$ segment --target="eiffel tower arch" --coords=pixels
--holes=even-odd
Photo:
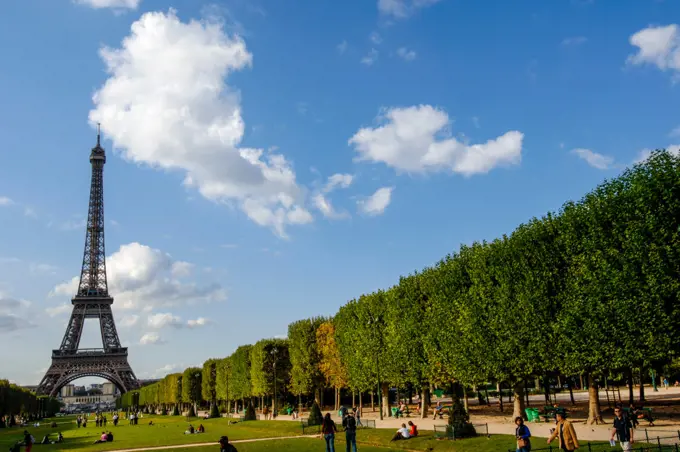
[[[121,393],[137,388],[139,384],[128,362],[128,352],[126,347],[122,347],[117,332],[111,306],[114,300],[109,294],[106,273],[104,227],[103,168],[106,161],[105,151],[100,144],[100,133],[98,132],[96,145],[90,153],[90,161],[92,169],[86,236],[80,280],[77,292],[72,301],[73,308],[60,348],[52,351],[52,363],[42,380],[37,390],[38,394],[56,397],[63,386],[81,377],[100,377],[113,383]],[[99,323],[103,348],[79,349],[85,319],[97,319]]]

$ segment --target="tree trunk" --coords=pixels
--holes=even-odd
[[[549,379],[547,375],[546,374],[543,378],[544,393],[546,405],[550,405],[551,400],[550,399],[550,384]]]
[[[467,413],[469,413],[469,405],[468,392],[466,387],[464,385],[463,387],[463,391],[464,395],[463,399],[464,403],[464,408]]]
[[[409,403],[410,405],[413,404],[413,390],[412,385],[409,385],[408,390]]]
[[[562,389],[562,384],[560,375],[557,375],[557,382],[558,388]]]
[[[335,390],[334,401],[334,410],[337,411],[338,409],[338,389],[336,386]]]
[[[598,386],[591,374],[589,372],[588,377],[589,405],[589,411],[588,415],[587,424],[593,425],[593,423],[598,424],[603,423],[601,415]]]
[[[387,417],[391,416],[391,412],[389,402],[389,387],[387,383],[383,383],[382,386],[382,394],[383,416]]]
[[[490,401],[488,391],[488,385],[489,384],[485,383],[484,389],[486,401],[486,404],[487,406],[490,405]]]
[[[353,390],[352,393],[352,407],[358,406],[356,404],[356,391]]]
[[[524,396],[524,382],[520,381],[515,383],[514,388],[514,394],[513,415],[513,419],[519,417],[526,419],[525,411]]]
[[[321,393],[322,389],[321,388],[317,388],[314,393],[314,400],[321,408]]]
[[[540,378],[537,376],[536,375],[534,385],[535,383],[535,388],[536,392],[540,391]]]
[[[359,404],[358,404],[360,412],[363,413],[363,395],[361,391],[359,391]]]
[[[581,390],[585,389],[584,384],[583,375],[581,374],[579,375],[580,381],[580,388]]]
[[[632,405],[634,402],[634,394],[633,375],[633,371],[631,367],[629,370],[628,368],[628,383],[629,401],[629,405]]]
[[[429,384],[424,384],[421,390],[421,419],[426,419],[429,409],[429,388],[430,388]]]
[[[320,400],[319,407],[320,405],[320,410],[323,411],[324,401],[324,389],[322,389],[320,393]]]
[[[573,391],[573,388],[572,381],[571,377],[567,377],[567,384],[569,391],[571,403],[573,405],[577,404],[575,402]]]
[[[640,402],[644,402],[645,401],[644,382],[644,377],[643,373],[644,369],[642,366],[639,373],[640,381],[639,394],[639,398]]]
[[[526,407],[530,407],[530,403],[529,392],[528,387],[527,380],[524,380],[525,396],[526,403]]]
[[[500,412],[503,412],[503,402],[501,390],[501,386],[500,382],[497,382],[498,401]]]
[[[371,410],[373,412],[375,412],[374,396],[374,392],[372,390],[370,396]]]

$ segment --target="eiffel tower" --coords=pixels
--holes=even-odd
[[[138,387],[138,382],[128,362],[127,347],[122,347],[117,332],[111,307],[113,300],[108,291],[105,257],[103,185],[103,168],[106,161],[105,151],[100,144],[100,132],[98,127],[97,143],[90,153],[90,161],[92,169],[89,205],[86,236],[81,275],[77,293],[72,300],[73,310],[60,347],[52,352],[52,363],[42,380],[37,390],[38,394],[56,397],[63,386],[78,378],[90,376],[103,378],[111,382],[123,393]],[[87,318],[99,319],[103,349],[79,349],[84,323]]]

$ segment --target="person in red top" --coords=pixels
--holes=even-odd
[[[415,437],[419,435],[418,434],[417,426],[411,421],[408,422],[409,428],[409,432],[411,437]]]

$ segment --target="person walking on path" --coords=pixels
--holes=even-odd
[[[632,450],[632,445],[634,442],[634,432],[632,424],[629,418],[623,415],[621,408],[617,407],[614,412],[615,416],[612,429],[611,440],[610,440],[613,446],[615,443],[615,436],[617,436],[622,450],[627,452]]]
[[[322,422],[321,431],[326,443],[326,452],[335,452],[334,443],[335,434],[337,431],[336,425],[332,419],[330,413],[326,413]]]
[[[356,420],[354,416],[349,414],[343,418],[342,424],[345,431],[346,447],[346,452],[357,452],[356,439],[356,434],[357,424]]]
[[[547,442],[549,445],[555,438],[559,438],[559,446],[561,450],[571,452],[579,448],[578,440],[573,426],[570,421],[566,419],[566,413],[558,411],[556,415],[557,422],[556,427]]]
[[[525,425],[522,417],[518,416],[515,420],[516,427],[516,431],[517,447],[516,452],[531,452],[531,445],[530,440],[531,434],[529,428]]]

